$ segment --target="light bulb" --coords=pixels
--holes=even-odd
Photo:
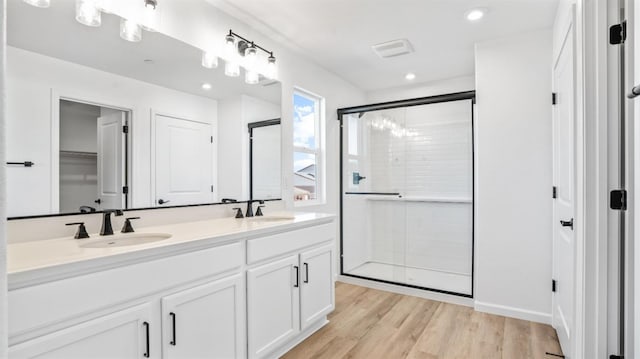
[[[202,58],[202,66],[206,68],[212,69],[218,67],[218,57],[216,56],[212,53],[207,51],[203,51]]]
[[[142,16],[141,25],[144,30],[155,32],[158,26],[158,18],[159,16],[157,8],[157,0],[145,0],[144,7],[142,10]]]
[[[266,75],[269,79],[275,79],[277,75],[277,71],[276,58],[272,55],[274,54],[270,54],[268,61]]]
[[[76,20],[82,24],[89,26],[97,27],[101,25],[101,13],[97,5],[97,0],[76,0]]]
[[[259,83],[259,75],[257,72],[249,70],[246,70],[245,75],[245,83],[250,84],[255,84]]]
[[[22,0],[26,3],[33,6],[43,8],[48,8],[50,5],[50,0]]]
[[[141,41],[142,35],[142,29],[139,24],[133,21],[122,18],[120,22],[120,37],[125,40],[133,42],[137,42]]]
[[[240,74],[240,67],[238,63],[230,61],[226,61],[225,66],[225,75],[226,75],[230,77],[238,77]]]
[[[257,50],[254,44],[252,43],[250,47],[246,48],[245,52],[245,56],[247,63],[254,65],[257,55]]]

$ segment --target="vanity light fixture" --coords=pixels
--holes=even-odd
[[[229,30],[229,32],[225,37],[226,58],[225,73],[228,76],[239,76],[240,71],[238,55],[244,57],[243,66],[246,66],[245,82],[249,84],[258,84],[261,72],[265,72],[264,75],[270,79],[274,79],[276,75],[276,60],[272,52],[249,40]],[[262,67],[258,60],[258,50],[260,50],[268,55],[267,62]]]
[[[158,0],[144,0],[144,7],[142,10],[141,26],[144,30],[152,32],[156,31],[157,27],[158,14],[156,9],[158,5]]]
[[[78,22],[87,26],[95,27],[99,27],[101,24],[101,12],[98,6],[98,0],[76,0],[76,9],[75,7],[76,15],[75,17]]]
[[[209,69],[217,68],[218,66],[218,57],[216,56],[211,52],[207,51],[203,51],[202,58],[202,66]]]
[[[142,29],[140,25],[134,21],[122,18],[120,21],[120,37],[125,40],[132,42],[137,42],[141,41],[142,37]]]
[[[240,69],[239,65],[237,61],[236,43],[235,38],[230,30],[230,34],[225,37],[225,52],[227,57],[225,65],[225,75],[232,77],[238,77],[240,73]]]
[[[43,8],[48,8],[50,5],[50,0],[22,0],[26,3],[33,6]]]

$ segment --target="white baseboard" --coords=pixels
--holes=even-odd
[[[337,281],[384,291],[400,294],[418,297],[426,299],[471,307],[475,306],[472,298],[463,297],[414,288],[374,281],[347,276],[339,275]]]
[[[551,314],[542,312],[533,311],[507,306],[475,301],[474,309],[477,311],[519,319],[546,324],[551,324]]]

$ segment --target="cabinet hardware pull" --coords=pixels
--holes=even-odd
[[[298,266],[294,266],[294,267],[296,278],[295,282],[294,287],[299,287],[299,268]]]
[[[174,312],[170,312],[169,314],[172,318],[172,340],[169,345],[176,346],[176,315]]]
[[[146,340],[146,350],[144,354],[144,357],[149,358],[150,356],[150,332],[149,323],[145,321],[143,324],[145,326]]]
[[[304,283],[309,283],[309,267],[308,263],[304,263],[305,271],[305,278]]]

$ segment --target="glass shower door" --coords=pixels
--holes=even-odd
[[[342,116],[342,182],[342,274],[466,296],[472,296],[473,205],[473,154],[472,99],[391,108],[346,114]]]

